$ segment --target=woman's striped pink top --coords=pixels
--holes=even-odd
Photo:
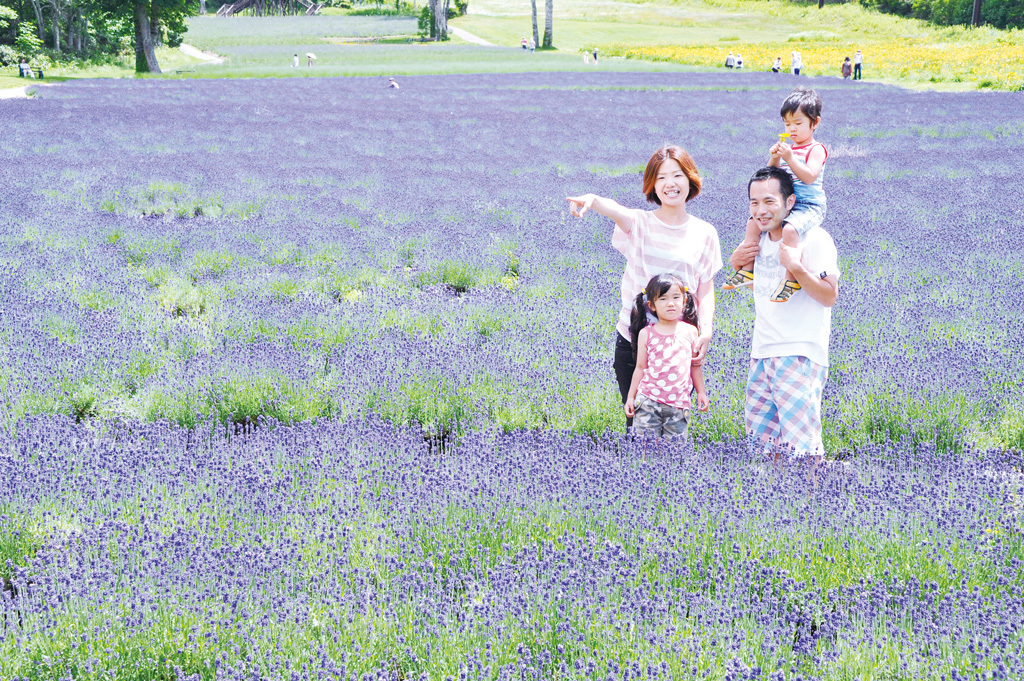
[[[671,226],[661,221],[652,211],[635,210],[632,227],[628,234],[616,227],[612,239],[613,246],[626,257],[627,261],[621,284],[621,309],[616,329],[624,338],[630,339],[629,324],[631,311],[635,297],[653,276],[666,272],[677,274],[694,294],[702,283],[712,280],[723,264],[720,244],[716,228],[691,214],[683,225]]]

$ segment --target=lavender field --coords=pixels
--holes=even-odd
[[[689,210],[717,227],[727,252],[742,239],[748,179],[779,132],[778,105],[797,80],[763,74],[593,74],[409,77],[395,93],[380,78],[67,83],[0,106],[0,397],[0,577],[0,678],[571,679],[723,678],[848,679],[1016,678],[1024,671],[1021,480],[1024,434],[1022,261],[1024,116],[1018,95],[919,93],[821,78],[829,219],[844,271],[834,322],[824,431],[832,463],[813,490],[794,469],[776,473],[748,456],[742,437],[742,394],[754,311],[745,292],[721,295],[706,373],[713,408],[694,420],[695,450],[671,450],[643,463],[627,437],[610,365],[621,267],[608,220],[570,218],[564,197],[591,191],[642,207],[639,172],[655,147],[678,142],[694,155],[706,184]]]

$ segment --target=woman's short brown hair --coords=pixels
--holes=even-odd
[[[674,145],[666,145],[654,153],[647,164],[643,178],[643,191],[648,201],[661,205],[661,201],[657,196],[655,188],[658,173],[662,164],[667,160],[671,159],[676,161],[688,179],[689,185],[689,190],[686,200],[688,202],[700,194],[702,183],[698,170],[691,156],[681,147]]]

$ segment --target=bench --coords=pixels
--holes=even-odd
[[[44,79],[44,74],[43,70],[39,67],[29,67],[23,70],[19,64],[18,69],[18,77],[34,77],[40,79]]]

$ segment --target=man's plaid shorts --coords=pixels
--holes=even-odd
[[[827,369],[802,356],[786,356],[751,360],[746,392],[745,418],[748,437],[765,442],[765,451],[781,451],[793,456],[824,455],[824,450],[821,438],[821,400]]]

